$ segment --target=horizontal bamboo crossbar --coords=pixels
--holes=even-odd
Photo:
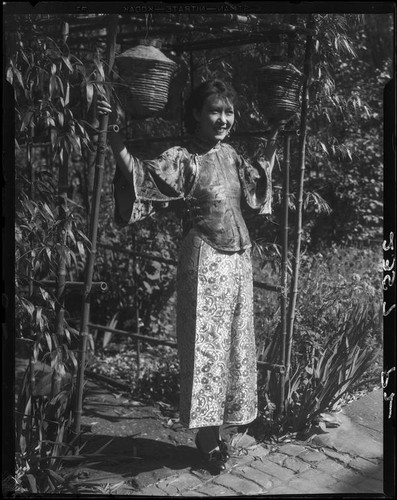
[[[139,257],[150,260],[154,260],[160,262],[166,263],[172,265],[177,265],[177,261],[146,253],[138,252],[128,249],[122,247],[117,245],[111,245],[102,243],[98,243],[98,246],[107,249],[126,254],[133,256]]]
[[[255,281],[255,279],[253,283],[254,287],[271,291],[279,293],[281,292],[281,286],[276,285],[272,285],[261,282]]]
[[[127,384],[117,381],[112,378],[102,374],[91,371],[93,370],[86,369],[85,371],[85,375],[90,378],[99,380],[109,384],[121,390],[124,390],[128,392],[131,390],[131,386]]]
[[[285,366],[280,364],[276,364],[260,361],[257,362],[258,368],[260,368],[262,370],[267,370],[272,371],[278,373],[285,373]]]
[[[190,138],[187,136],[176,135],[172,136],[161,136],[145,138],[132,139],[128,139],[124,141],[127,146],[134,144],[138,145],[147,143],[147,144],[151,143],[174,142],[187,140]],[[267,130],[251,130],[253,131],[238,132],[230,134],[230,140],[241,138],[247,138],[251,137],[266,138],[266,135],[270,132]],[[278,134],[281,136],[287,135],[296,136],[298,131],[292,130],[283,130]]]
[[[115,245],[111,245],[100,243],[97,245],[110,250],[134,256],[139,257],[150,260],[153,260],[173,265],[177,265],[177,261],[172,259],[168,259],[154,255],[135,251],[131,250]],[[258,288],[279,293],[281,292],[281,287],[276,285],[271,285],[257,281],[253,281],[253,285]]]
[[[124,390],[128,392],[131,390],[131,386],[127,384],[117,381],[112,378],[102,374],[91,371],[93,370],[85,369],[86,376],[92,379],[102,381],[119,389]],[[259,368],[276,371],[274,372],[278,373],[282,373],[285,368],[280,365],[273,365],[269,363],[258,361],[257,364]],[[135,405],[125,405],[127,404],[119,405],[113,405],[106,403],[106,406],[132,407]],[[95,402],[95,405],[105,403],[99,403]]]
[[[115,334],[126,335],[138,341],[144,341],[148,343],[159,345],[165,345],[170,347],[177,348],[177,342],[170,341],[147,336],[135,333],[117,329],[101,325],[90,323],[88,323],[88,327],[99,330],[103,331],[107,331]],[[268,363],[269,362],[258,361],[257,364],[260,369],[275,371],[277,373],[281,373],[285,372],[285,367],[284,365]]]
[[[92,291],[99,292],[105,292],[108,290],[108,286],[106,282],[92,282]],[[77,289],[79,290],[84,288],[85,284],[84,282],[72,281],[65,281],[65,287],[71,289]],[[37,281],[34,285],[41,286],[46,288],[57,287],[57,281],[49,280],[43,280],[41,281]]]
[[[126,145],[137,144],[153,143],[172,142],[187,140],[189,136],[179,135],[174,135],[172,136],[159,136],[143,138],[132,139],[128,139],[124,141]],[[264,139],[269,132],[268,130],[253,130],[251,131],[239,132],[231,133],[230,140],[244,138],[254,137]],[[41,141],[39,142],[32,142],[32,146],[36,148],[43,148],[52,146],[50,141]],[[278,133],[280,137],[287,135],[292,136],[297,136],[299,132],[295,130],[282,130]],[[22,141],[18,143],[20,147],[25,147],[26,143]]]
[[[160,339],[139,334],[122,330],[116,329],[109,327],[92,323],[88,323],[88,327],[99,330],[103,331],[107,331],[116,334],[122,335],[126,335],[132,338],[137,341],[144,341],[148,343],[159,345],[165,345],[171,347],[178,347],[176,342]]]

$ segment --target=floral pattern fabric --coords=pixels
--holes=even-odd
[[[257,417],[257,376],[253,312],[252,270],[250,250],[232,253],[222,253],[213,248],[200,238],[193,230],[184,240],[178,270],[177,333],[181,380],[180,409],[180,422],[190,428],[195,428],[225,424],[247,425]]]

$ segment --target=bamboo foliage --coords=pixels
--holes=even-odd
[[[77,369],[77,360],[72,348],[72,336],[78,333],[67,322],[65,312],[65,290],[75,270],[85,261],[87,239],[83,231],[78,205],[69,201],[68,168],[71,155],[80,155],[85,147],[90,149],[90,137],[78,117],[80,112],[73,88],[72,79],[79,81],[79,88],[83,90],[91,83],[79,67],[79,62],[66,45],[65,23],[58,41],[39,31],[31,38],[22,36],[17,27],[15,38],[16,42],[7,60],[7,80],[14,88],[16,121],[16,152],[28,172],[17,169],[16,176],[17,193],[15,234],[16,276],[15,282],[17,327],[16,336],[22,345],[31,350],[31,359],[18,395],[16,418],[16,464],[32,472],[23,478],[29,485],[30,491],[54,491],[54,477],[48,476],[48,466],[56,470],[60,463],[57,457],[70,437],[71,419],[70,409],[73,398],[73,376]],[[49,162],[42,162],[42,147],[37,140],[48,140],[51,149]]]

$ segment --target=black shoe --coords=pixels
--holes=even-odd
[[[213,475],[217,475],[226,470],[226,466],[225,464],[226,460],[220,450],[214,450],[208,453],[203,451],[198,441],[197,434],[195,438],[195,443],[197,448],[204,459],[206,463],[208,471]]]
[[[221,438],[222,439],[218,440],[218,445],[220,449],[220,451],[223,457],[225,462],[229,460],[230,458],[230,456],[227,443],[226,442],[226,441]]]

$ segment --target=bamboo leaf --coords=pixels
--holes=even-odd
[[[89,456],[96,456],[102,453],[102,451],[106,449],[108,445],[110,445],[114,440],[114,438],[112,438],[102,446],[99,448],[93,453]]]
[[[47,473],[60,484],[64,484],[65,483],[65,479],[54,471],[50,469],[47,469]]]
[[[47,332],[45,332],[45,335],[49,351],[52,351],[52,342],[50,334]]]
[[[79,253],[82,258],[85,258],[85,251],[83,243],[80,241],[78,241],[76,242]]]
[[[34,305],[31,302],[24,298],[21,298],[21,301],[23,306],[30,316],[33,316],[35,309]]]
[[[69,227],[68,226],[67,233],[67,234],[70,239],[73,243],[75,245],[76,245],[76,241],[75,236],[71,228]]]
[[[52,98],[55,90],[56,88],[56,79],[54,75],[53,74],[50,78],[49,85],[49,92],[50,98]]]
[[[51,220],[54,220],[54,215],[53,213],[47,204],[47,203],[44,202],[42,206],[45,211],[50,217]],[[49,257],[50,259],[51,251],[47,246],[45,251],[50,250],[50,254]]]
[[[94,62],[99,72],[100,76],[103,82],[105,79],[105,75],[102,62],[97,60],[94,61]]]
[[[65,65],[72,74],[73,72],[73,67],[70,61],[67,57],[63,56],[62,55],[62,59]]]
[[[42,312],[42,308],[41,306],[37,306],[35,312],[35,324],[39,327],[40,331],[43,329],[43,323]]]
[[[26,479],[27,479],[29,484],[30,490],[33,493],[38,493],[36,480],[33,474],[26,474]]]
[[[23,89],[24,87],[24,85],[22,75],[20,71],[14,65],[13,70],[14,74],[16,75],[17,79]]]
[[[11,66],[9,66],[7,70],[6,77],[7,81],[12,85],[13,83],[13,74],[14,76],[13,70]]]
[[[64,90],[63,83],[60,77],[58,75],[56,76],[57,86],[58,86],[60,90],[62,95],[64,95]]]
[[[89,82],[87,82],[86,87],[86,94],[87,106],[87,110],[89,110],[91,106],[93,100],[93,96],[94,92],[93,84]]]
[[[82,231],[77,229],[77,233],[91,246],[91,243],[89,239]]]
[[[30,123],[33,116],[33,112],[29,110],[25,113],[24,113],[20,129],[21,132],[25,130]]]
[[[75,371],[79,370],[78,369],[78,364],[77,360],[73,351],[69,351],[69,355],[74,367]]]
[[[70,101],[70,86],[69,82],[66,82],[66,88],[65,97],[65,101],[64,99],[65,106],[68,106]]]

